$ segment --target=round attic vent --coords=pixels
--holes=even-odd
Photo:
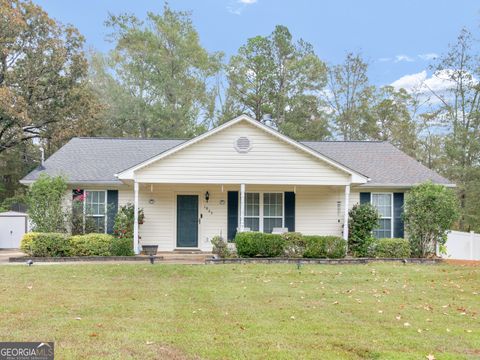
[[[235,148],[238,152],[243,153],[250,151],[251,147],[252,147],[250,139],[246,137],[239,137],[235,142]]]

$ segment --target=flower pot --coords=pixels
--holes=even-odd
[[[142,250],[145,255],[153,256],[156,255],[158,249],[158,245],[142,245]]]

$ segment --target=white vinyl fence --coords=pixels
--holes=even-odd
[[[468,233],[468,232],[451,231],[448,235],[448,239],[446,243],[447,254],[438,254],[444,258],[454,259],[469,260],[480,260],[480,234],[476,234],[473,232]]]

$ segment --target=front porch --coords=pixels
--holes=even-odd
[[[351,205],[359,201],[359,192],[354,189],[350,192],[350,185],[310,185],[220,184],[167,184],[134,182],[134,184],[119,191],[119,201],[120,205],[130,202],[134,204],[136,209],[143,209],[145,217],[144,223],[140,226],[135,218],[134,239],[135,252],[139,254],[142,245],[158,245],[159,252],[194,251],[211,252],[212,248],[211,239],[217,235],[232,241],[237,231],[258,231],[271,232],[274,227],[297,231],[307,235],[332,235],[348,237],[348,226],[342,226],[348,223],[348,210]]]

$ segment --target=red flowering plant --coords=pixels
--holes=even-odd
[[[116,216],[113,229],[114,236],[118,238],[124,238],[133,239],[134,217],[134,204],[129,203],[120,207]],[[144,214],[143,209],[139,209],[138,214],[138,221],[139,225],[144,224]]]

